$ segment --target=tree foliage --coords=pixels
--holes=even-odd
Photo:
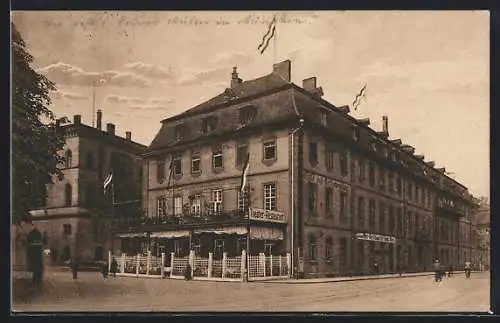
[[[51,183],[55,175],[62,179],[62,173],[57,166],[64,162],[64,157],[59,155],[58,151],[62,149],[64,144],[62,133],[53,113],[48,107],[51,101],[49,95],[50,91],[56,89],[55,85],[43,75],[37,73],[30,65],[33,61],[33,57],[28,52],[24,41],[13,23],[11,24],[12,76],[12,144],[11,148],[12,160],[12,211],[13,223],[18,223],[28,219],[29,210],[41,205],[46,198],[46,184]]]

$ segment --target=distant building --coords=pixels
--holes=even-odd
[[[223,93],[180,114],[162,121],[162,127],[144,154],[143,210],[146,217],[139,222],[127,221],[117,224],[116,233],[122,240],[122,251],[130,254],[147,250],[185,256],[191,250],[205,258],[209,252],[219,258],[225,251],[229,256],[239,254],[243,248],[251,254],[276,254],[291,253],[295,270],[310,276],[370,274],[378,267],[378,273],[430,270],[434,258],[439,258],[443,264],[453,264],[457,267],[470,257],[470,217],[471,197],[466,187],[447,176],[444,169],[436,169],[433,162],[424,162],[424,156],[415,155],[415,149],[398,139],[389,139],[388,117],[383,117],[383,131],[371,130],[369,119],[358,120],[349,115],[349,106],[336,106],[322,99],[323,91],[314,77],[305,79],[301,87],[291,83],[291,61],[274,64],[272,73],[253,80],[241,81],[235,67],[228,87]],[[250,157],[249,191],[240,193],[241,174],[248,152]]]
[[[45,205],[30,212],[33,224],[43,234],[45,247],[50,250],[51,263],[56,264],[67,260],[71,257],[80,257],[82,262],[91,262],[106,259],[107,251],[111,248],[110,219],[111,215],[120,216],[137,216],[140,211],[140,201],[141,169],[140,156],[147,147],[132,141],[130,132],[126,132],[126,139],[115,135],[115,125],[110,123],[106,124],[106,131],[101,131],[102,119],[102,112],[97,110],[97,127],[93,128],[82,123],[80,115],[74,115],[74,123],[62,126],[66,145],[61,153],[65,155],[65,164],[62,168],[64,177],[61,181],[56,178],[53,184],[47,185],[47,197]],[[103,182],[112,171],[116,206],[112,213],[112,190],[108,190],[104,196]]]
[[[489,270],[491,265],[491,260],[490,255],[491,251],[490,244],[490,205],[488,200],[483,198],[478,201],[478,206],[475,210],[472,218],[473,228],[473,236],[472,240],[473,248],[473,255],[472,263],[480,269],[485,270]]]

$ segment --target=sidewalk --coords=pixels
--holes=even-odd
[[[334,277],[324,278],[318,278],[296,279],[276,280],[256,281],[254,282],[269,283],[294,284],[311,284],[318,283],[341,282],[355,281],[368,280],[383,279],[400,278],[406,278],[424,276],[433,276],[435,272],[421,272],[417,273],[405,273],[400,276],[399,274],[372,275],[360,276]]]

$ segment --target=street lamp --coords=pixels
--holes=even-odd
[[[291,266],[290,271],[292,278],[294,274],[294,267],[295,261],[294,252],[294,248],[295,224],[295,182],[294,180],[295,176],[295,172],[294,168],[295,166],[294,159],[295,155],[294,151],[295,135],[298,131],[302,129],[304,124],[304,120],[302,117],[299,121],[299,127],[293,130],[290,135],[291,137],[291,179],[292,183],[291,192],[292,203],[291,214]],[[299,257],[299,254],[296,255]]]

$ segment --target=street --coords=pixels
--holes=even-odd
[[[98,272],[82,272],[74,282],[69,272],[47,272],[42,289],[34,293],[21,293],[21,282],[14,283],[13,311],[47,312],[70,311],[163,311],[167,312],[216,311],[287,311],[325,312],[356,311],[419,311],[484,312],[489,311],[489,273],[474,273],[470,280],[460,273],[439,283],[434,282],[432,276],[381,279],[358,281],[299,284],[276,282],[263,282],[243,283],[126,278],[120,277],[103,280]]]

